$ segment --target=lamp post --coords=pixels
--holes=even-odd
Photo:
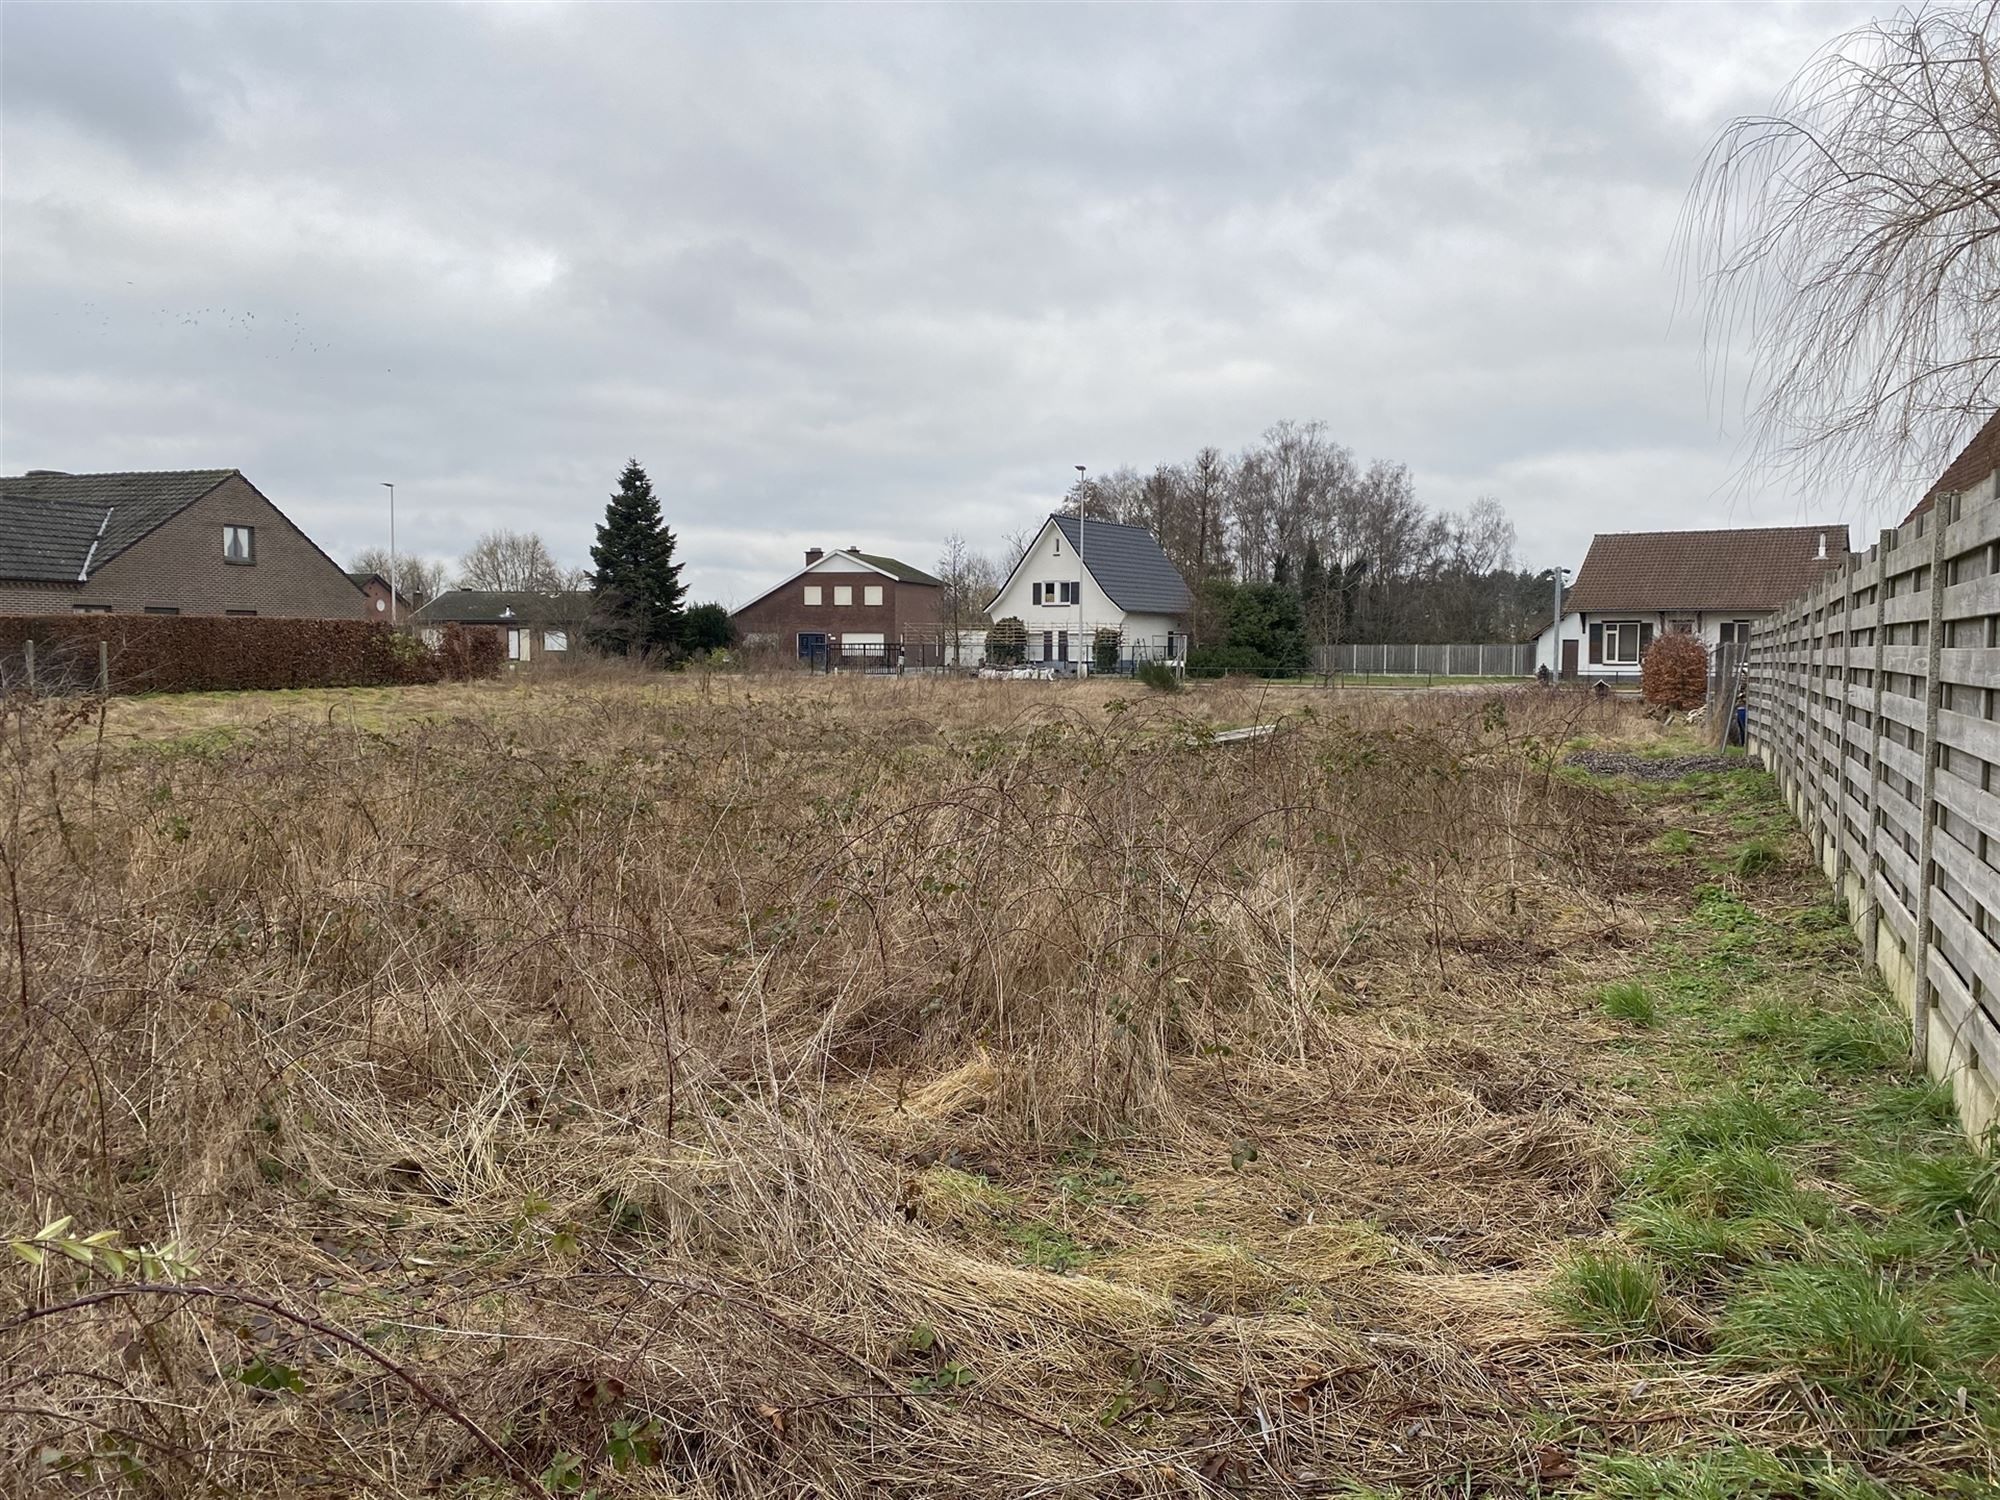
[[[1566,567],[1558,566],[1553,569],[1554,585],[1554,615],[1551,635],[1552,643],[1551,681],[1559,681],[1561,674],[1561,622],[1563,618],[1563,591],[1565,577],[1572,571]]]
[[[1076,667],[1078,677],[1084,676],[1084,636],[1085,632],[1084,609],[1085,574],[1083,553],[1084,543],[1084,506],[1086,465],[1078,464],[1075,468],[1079,476],[1077,484],[1077,512],[1078,524],[1077,553],[1079,574],[1077,596],[1079,615]]]
[[[390,538],[391,592],[390,609],[392,630],[397,625],[397,601],[399,592],[398,569],[395,528],[395,486],[393,482],[379,482],[389,491],[389,534]]]

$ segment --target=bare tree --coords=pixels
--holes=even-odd
[[[1034,527],[1023,527],[1004,533],[1002,538],[1001,557],[1003,577],[1012,573],[1029,551],[1041,529],[1039,525]]]
[[[385,580],[394,580],[400,595],[414,607],[420,607],[449,587],[449,569],[443,562],[401,552],[392,560],[387,548],[371,547],[354,554],[349,565],[351,571],[376,573]]]
[[[498,530],[484,534],[460,561],[458,584],[462,588],[520,592],[555,593],[563,591],[568,577],[542,538],[536,533]]]
[[[935,567],[942,586],[940,604],[945,649],[954,665],[961,660],[966,633],[984,629],[986,607],[1003,581],[990,559],[971,549],[962,536],[954,533],[947,537]]]
[[[1683,215],[1679,246],[1688,288],[1705,302],[1710,357],[1720,384],[1737,337],[1746,334],[1752,360],[1745,393],[1752,419],[1745,472],[1775,467],[1836,488],[1933,470],[2000,401],[2000,90],[1996,88],[1996,0],[1969,6],[1907,10],[1850,31],[1814,55],[1766,114],[1740,118],[1726,126],[1704,160]]]

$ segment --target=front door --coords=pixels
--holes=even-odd
[[[827,653],[828,635],[824,633],[801,632],[798,636],[798,655],[801,660],[813,661],[824,658]]]
[[[1575,680],[1578,670],[1578,652],[1579,642],[1573,638],[1563,640],[1561,650],[1561,678]]]
[[[530,638],[527,630],[511,626],[508,630],[508,660],[519,661],[528,659],[530,652]]]
[[[1057,659],[1061,662],[1067,663],[1070,659],[1069,650],[1069,632],[1065,630],[1057,633]]]

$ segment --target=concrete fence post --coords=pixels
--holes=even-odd
[[[108,641],[100,639],[98,643],[98,685],[100,697],[109,698],[109,674]]]
[[[1958,495],[1946,492],[1937,496],[1930,514],[1932,542],[1928,572],[1930,598],[1925,657],[1924,727],[1921,748],[1921,785],[1917,802],[1920,821],[1916,923],[1913,957],[1914,981],[1911,1005],[1913,1060],[1920,1066],[1927,1064],[1929,1047],[1929,1012],[1933,1002],[1933,989],[1928,972],[1934,879],[1933,872],[1937,754],[1936,750],[1941,693],[1942,614],[1945,585],[1945,535],[1958,510]]]
[[[1882,825],[1878,807],[1881,787],[1881,757],[1888,591],[1888,557],[1896,531],[1882,529],[1876,546],[1875,599],[1871,679],[1872,699],[1868,762],[1869,777],[1867,790],[1868,846],[1863,855],[1868,863],[1859,882],[1865,902],[1859,917],[1865,955],[1872,966],[1878,961],[1880,916],[1877,862],[1872,852]]]
[[[36,686],[35,641],[31,638],[24,643],[25,679],[28,692],[32,697]]]

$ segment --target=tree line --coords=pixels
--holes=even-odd
[[[1387,460],[1363,462],[1322,423],[1285,420],[1268,427],[1258,442],[1231,456],[1207,445],[1185,460],[1160,462],[1147,471],[1127,465],[1082,480],[1060,503],[1068,511],[1081,504],[1087,517],[1142,526],[1154,535],[1196,595],[1195,638],[1211,648],[1227,647],[1232,632],[1264,638],[1273,619],[1295,612],[1308,645],[1516,641],[1530,637],[1549,620],[1553,578],[1517,567],[1515,529],[1498,500],[1483,496],[1461,513],[1432,510],[1421,502],[1407,466]],[[1031,543],[1039,525],[1006,536],[996,554],[980,554],[954,534],[937,561],[948,628],[978,628],[986,605]],[[1262,591],[1289,596],[1289,605]]]
[[[545,623],[579,631],[586,644],[609,654],[653,657],[668,661],[733,645],[733,628],[727,609],[717,602],[686,606],[676,543],[643,466],[631,459],[623,471],[597,530],[590,568],[564,567],[539,533],[497,529],[483,534],[453,567],[433,559],[401,555],[392,560],[386,548],[367,548],[352,557],[350,569],[396,579],[399,593],[417,609],[451,589],[534,594],[548,599]]]

